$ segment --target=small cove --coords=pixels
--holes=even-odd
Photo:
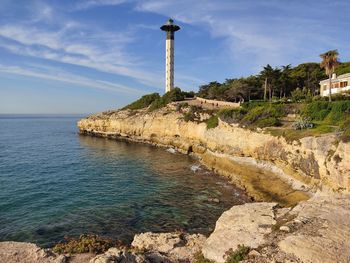
[[[194,158],[164,149],[146,145],[77,135],[76,122],[80,117],[26,117],[0,118],[0,146],[2,150],[0,154],[0,240],[8,240],[33,242],[43,246],[50,246],[68,236],[77,236],[83,233],[91,233],[130,241],[134,234],[147,231],[162,232],[166,231],[183,230],[194,233],[208,234],[214,229],[217,218],[231,206],[244,203],[250,200],[246,194],[223,178],[206,169]]]

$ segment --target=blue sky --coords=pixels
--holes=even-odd
[[[266,63],[276,66],[314,61],[318,62],[320,53],[332,49],[338,49],[342,61],[350,61],[349,36],[350,21],[348,17],[350,6],[350,1],[296,0],[292,1],[282,0],[178,0],[174,1],[158,0],[90,0],[83,1],[59,0],[0,0],[0,113],[90,113],[120,107],[147,93],[156,92],[163,93],[164,87],[165,34],[159,28],[170,16],[182,27],[175,37],[175,85],[185,90],[197,90],[199,85],[215,80],[223,81],[227,78],[246,76],[258,73]]]

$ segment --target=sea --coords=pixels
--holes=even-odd
[[[32,242],[44,247],[50,247],[68,237],[76,237],[82,234],[94,234],[130,242],[135,234],[148,231],[163,232],[182,230],[187,232],[208,234],[214,229],[216,221],[223,212],[234,205],[250,202],[245,193],[221,177],[202,166],[195,157],[178,153],[175,149],[160,148],[143,144],[79,135],[76,126],[77,121],[84,116],[70,115],[0,115],[0,241],[17,241]]]

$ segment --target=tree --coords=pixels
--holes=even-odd
[[[338,58],[339,53],[338,52],[337,50],[331,50],[321,54],[320,55],[320,56],[322,60],[320,64],[321,68],[324,68],[327,75],[328,75],[329,81],[329,101],[331,101],[331,93],[332,83],[331,78],[332,80],[332,74],[334,73],[336,65],[339,63]]]
[[[282,87],[280,90],[280,97],[281,99],[283,94],[283,97],[286,97],[286,93],[289,88],[291,84],[291,79],[290,75],[291,71],[291,64],[289,64],[285,66],[282,66],[282,69],[280,79],[282,86]]]
[[[249,100],[250,90],[249,91],[249,86],[243,77],[240,79],[226,79],[224,86],[226,87],[224,91],[224,100],[227,101],[237,101],[244,102],[245,99]]]
[[[265,83],[264,86],[264,100],[266,100],[267,92],[267,88],[269,92],[269,99],[271,102],[273,95],[274,97],[274,91],[276,87],[278,87],[280,75],[281,73],[280,69],[276,68],[272,68],[268,63],[268,65],[264,67],[260,74],[261,77],[264,78]]]
[[[290,73],[291,81],[292,88],[298,88],[302,89],[305,87],[309,90],[311,91],[312,95],[316,95],[316,94],[319,89],[319,81],[327,77],[324,72],[321,68],[319,63],[312,63],[308,62],[310,63],[304,63],[292,68]],[[288,90],[287,92],[287,96],[290,95],[292,90]]]

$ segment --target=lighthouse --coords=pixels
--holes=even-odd
[[[164,25],[160,27],[160,29],[166,32],[166,79],[165,92],[167,92],[171,91],[174,87],[174,33],[179,30],[180,30],[180,27],[174,24],[174,20],[170,19]]]

